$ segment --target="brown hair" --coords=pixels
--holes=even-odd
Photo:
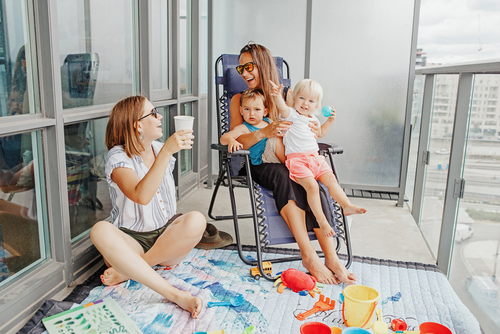
[[[139,155],[144,150],[144,146],[139,138],[140,134],[135,125],[138,121],[142,114],[146,98],[142,96],[133,96],[124,99],[118,102],[111,111],[110,117],[107,125],[105,142],[108,150],[117,145],[122,145],[128,157],[131,158],[135,155]]]
[[[275,62],[275,61],[270,51],[264,46],[251,42],[250,42],[240,50],[240,56],[244,53],[250,53],[254,64],[258,67],[260,75],[260,80],[262,87],[262,89],[265,99],[264,105],[268,108],[270,120],[277,121],[279,118],[279,113],[271,95],[272,88],[270,82],[270,80],[279,85],[281,82]]]
[[[267,108],[265,97],[263,92],[262,89],[258,88],[253,88],[255,89],[248,89],[242,92],[240,98],[240,105],[242,105],[245,100],[252,100],[258,97],[260,97],[262,100],[265,108]]]

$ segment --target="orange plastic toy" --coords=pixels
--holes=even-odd
[[[334,300],[330,300],[330,298],[326,298],[326,302],[325,300],[325,296],[321,294],[319,300],[314,304],[314,308],[311,309],[303,313],[298,314],[297,317],[298,320],[302,321],[306,319],[309,316],[320,311],[322,311],[331,310],[335,308],[335,302]]]

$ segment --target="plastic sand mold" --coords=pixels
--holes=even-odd
[[[143,333],[117,303],[113,298],[107,298],[83,305],[43,319],[43,323],[50,334],[63,333],[82,333],[86,334],[109,333]]]

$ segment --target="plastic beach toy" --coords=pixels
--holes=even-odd
[[[330,327],[323,323],[317,322],[308,322],[303,324],[302,324],[300,328],[300,333],[303,334],[331,334],[332,332],[330,328]]]
[[[372,327],[372,331],[376,334],[387,334],[388,332],[388,327],[386,323],[382,320],[382,311],[381,309],[377,309],[376,311],[377,315],[377,320],[373,323]]]
[[[334,326],[330,327],[331,329],[331,334],[340,334],[342,333],[342,329],[338,327]]]
[[[335,301],[333,300],[330,301],[330,298],[326,298],[326,302],[325,300],[325,296],[321,294],[319,300],[314,304],[314,308],[311,309],[303,313],[301,313],[297,315],[297,319],[302,321],[309,316],[317,312],[322,311],[331,310],[335,308]]]
[[[349,328],[345,328],[342,332],[342,334],[371,334],[370,332],[364,329],[356,327],[347,327]]]
[[[324,106],[322,109],[322,115],[326,117],[328,117],[332,115],[332,108],[329,106]]]
[[[391,327],[393,331],[406,331],[407,327],[407,326],[406,322],[400,319],[393,319],[391,322]]]
[[[423,322],[419,327],[420,332],[423,334],[452,334],[452,331],[447,327],[441,324],[433,322]]]
[[[222,302],[208,302],[207,305],[208,307],[219,306],[230,306],[237,307],[243,304],[244,300],[243,294],[242,296],[241,294],[236,297],[232,298],[228,301]]]
[[[297,293],[300,291],[311,291],[315,289],[316,285],[316,279],[312,276],[293,268],[291,268],[282,272],[281,277],[275,281],[274,286],[280,283],[282,283],[278,288],[278,292],[282,293],[285,287],[285,286],[291,288],[293,292]]]
[[[347,327],[357,327],[369,329],[373,321],[373,317],[380,295],[377,290],[367,286],[361,285],[352,285],[345,288],[343,291],[344,300],[342,306],[342,315],[344,322]]]

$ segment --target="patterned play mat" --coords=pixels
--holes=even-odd
[[[201,298],[205,306],[198,320],[193,320],[189,314],[151,290],[136,282],[130,281],[111,287],[101,285],[92,289],[82,304],[109,297],[113,298],[135,322],[144,333],[192,333],[198,331],[212,331],[222,329],[227,333],[241,334],[245,328],[254,325],[257,329],[256,333],[300,333],[299,327],[304,323],[296,318],[298,314],[313,308],[319,297],[313,298],[309,295],[302,296],[287,289],[280,295],[272,282],[263,279],[257,280],[250,276],[249,267],[241,262],[236,251],[230,247],[222,250],[193,250],[181,264],[169,270],[164,267],[156,267],[157,271],[174,286],[182,290],[187,290]],[[409,330],[416,330],[420,323],[430,321],[446,325],[455,333],[481,333],[479,325],[476,319],[460,300],[445,277],[436,266],[416,263],[387,261],[370,258],[356,258],[350,269],[358,275],[358,283],[375,288],[381,296],[377,307],[382,309],[383,319],[388,325],[395,318],[406,320]],[[335,309],[317,313],[305,321],[319,321],[331,326],[345,327],[342,317],[339,295],[345,286],[324,286],[322,293],[336,302]],[[205,307],[209,301],[225,301],[242,293],[245,300],[240,307]],[[273,269],[274,274],[292,267],[304,271],[300,261],[274,264]],[[290,250],[279,250],[274,253],[266,253],[268,258],[281,257],[283,252],[294,253]],[[248,257],[255,257],[255,253],[249,248],[245,248]]]

